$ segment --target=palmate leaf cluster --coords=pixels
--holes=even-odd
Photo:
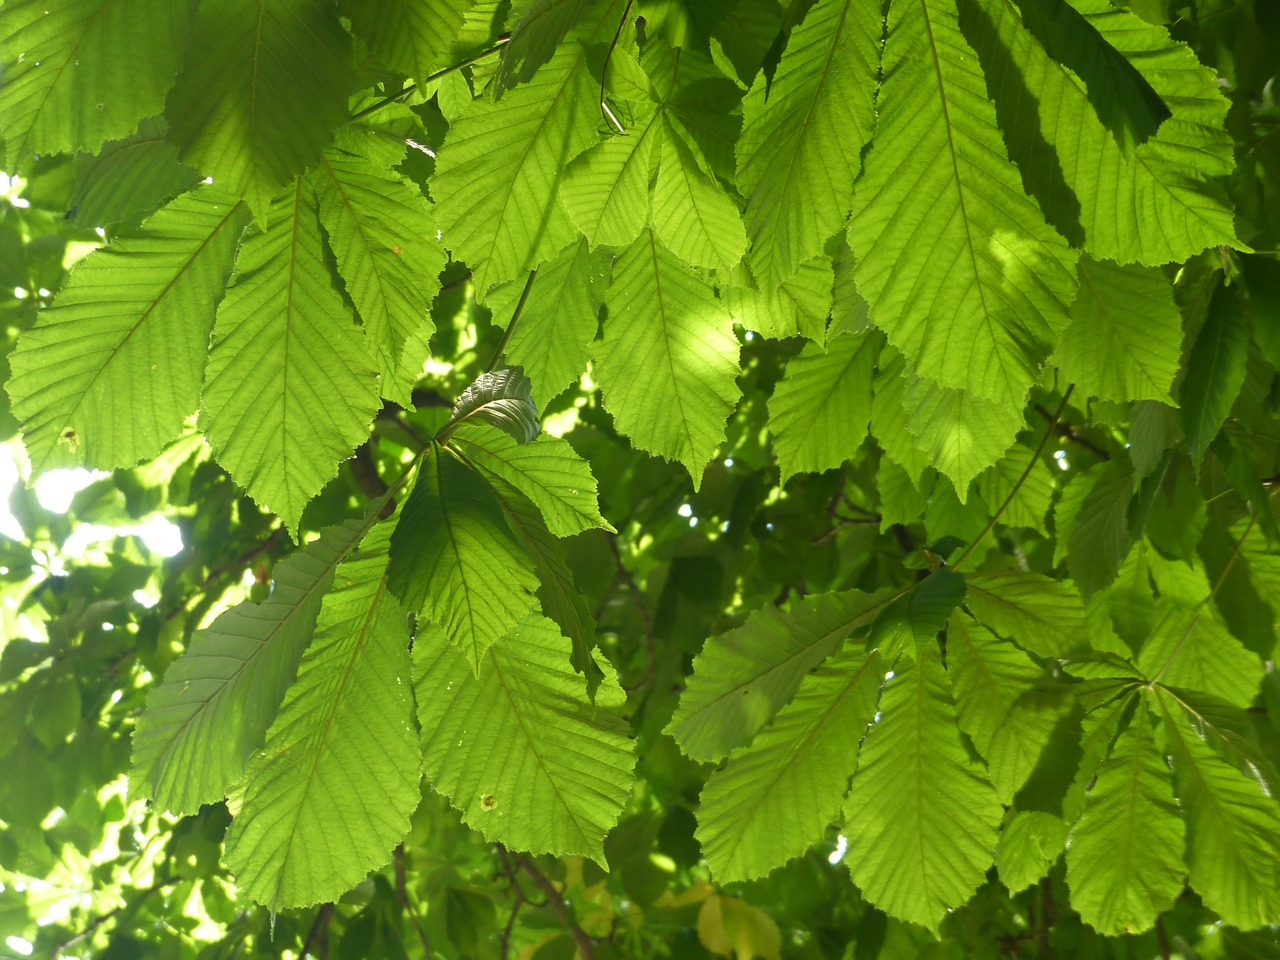
[[[5,0],[0,6],[0,303],[6,320],[4,428],[29,480],[67,466],[109,471],[72,504],[73,519],[175,517],[188,547],[162,565],[132,544],[70,573],[59,559],[71,530],[20,487],[11,502],[25,541],[6,539],[0,713],[25,730],[0,756],[18,775],[0,789],[0,880],[54,875],[63,848],[99,857],[108,825],[136,816],[169,839],[97,914],[81,916],[87,944],[117,928],[141,943],[154,897],[206,917],[183,948],[359,951],[766,956],[1170,955],[1266,955],[1280,923],[1280,690],[1273,667],[1280,621],[1280,530],[1271,496],[1280,475],[1280,170],[1273,48],[1280,24],[1261,0],[1115,4],[1107,0],[649,0],[182,0]],[[77,938],[23,906],[21,930],[60,950]],[[91,801],[128,773],[111,815]]]

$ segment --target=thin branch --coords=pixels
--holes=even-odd
[[[606,98],[606,84],[608,69],[613,55],[623,29],[628,20],[634,0],[628,0],[625,8],[607,52],[602,68],[600,82],[600,93],[599,102],[602,113],[616,128],[620,134],[626,135],[625,129],[609,107]]]
[[[1157,916],[1155,922],[1155,929],[1161,960],[1171,960],[1171,954],[1170,947],[1161,917]]]
[[[401,101],[415,92],[421,86],[427,86],[449,74],[475,64],[500,51],[511,39],[510,34],[502,34],[495,45],[484,50],[471,57],[428,75],[421,83],[411,83],[396,94],[385,98],[353,114],[348,122],[355,122],[387,106]]]
[[[67,949],[89,938],[106,923],[125,911],[136,909],[150,896],[160,890],[180,882],[184,879],[178,875],[155,883],[131,899],[93,919],[84,930],[57,945],[50,960],[60,960]]]
[[[582,960],[595,960],[594,946],[590,938],[574,920],[561,894],[550,881],[529,858],[518,854],[514,854],[515,861],[530,877],[533,882],[546,897],[548,904],[567,929],[576,946]]]
[[[1100,460],[1106,461],[1111,459],[1111,455],[1105,450],[1094,443],[1082,434],[1073,426],[1056,421],[1053,414],[1040,404],[1036,403],[1032,407],[1043,419],[1054,424],[1054,431],[1060,436],[1082,447],[1087,450]]]
[[[319,960],[326,960],[328,953],[330,924],[334,913],[334,905],[331,901],[321,905],[304,943],[302,956],[312,955]]]
[[[977,537],[965,550],[952,567],[956,571],[977,549],[994,528],[996,524],[1023,486],[1038,461],[1047,443],[1049,436],[1053,434],[1061,416],[1065,410],[1074,388],[1073,384],[1067,388],[1056,412],[1052,415],[1050,423],[1028,463],[1012,489]]]
[[[403,842],[394,849],[395,896],[403,913],[408,915],[416,931],[423,948],[425,957],[430,958],[433,954],[428,937],[421,924],[413,907],[408,899]]]
[[[534,284],[539,269],[535,266],[529,273],[524,287],[514,309],[511,319],[507,326],[487,368],[491,372],[496,368],[498,363],[502,358],[512,335],[522,314]]]

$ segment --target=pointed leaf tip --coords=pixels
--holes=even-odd
[[[537,410],[531,396],[532,385],[521,366],[515,367],[482,373],[461,395],[453,408],[451,418],[440,433],[440,440],[446,440],[462,422],[481,420],[499,428],[521,444],[530,444],[540,432]]]

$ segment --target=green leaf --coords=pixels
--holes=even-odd
[[[922,648],[936,646],[936,635],[945,628],[953,610],[964,600],[966,589],[965,576],[946,569],[940,569],[931,573],[911,590],[888,605],[873,623],[869,643],[880,648],[887,658],[895,658],[901,654],[911,657],[917,656]]]
[[[582,153],[567,166],[559,195],[560,201],[575,226],[584,233],[592,246],[626,246],[634,242],[649,219],[650,182],[655,144],[661,145],[664,127],[655,111],[647,110],[640,114],[626,135],[611,136]]]
[[[803,262],[796,272],[775,287],[744,278],[743,283],[722,288],[721,294],[735,322],[747,330],[767,338],[781,338],[803,336],[819,344],[826,339],[828,317],[833,311],[833,272],[831,258],[824,254]],[[842,298],[836,297],[834,302],[843,303]],[[841,331],[854,333],[864,331]]]
[[[142,119],[160,113],[179,65],[194,6],[193,0],[146,0],[140,3],[117,0],[11,0],[5,4],[0,36],[0,138],[4,148],[2,167],[11,174],[25,171],[31,156],[82,151],[95,154],[104,142],[131,135]]]
[[[949,389],[922,377],[910,377],[902,388],[901,405],[906,414],[906,428],[915,438],[916,447],[926,454],[926,462],[952,480],[961,503],[965,502],[970,481],[999,460],[1013,444],[1025,424],[1022,407],[993,401],[963,390]]]
[[[738,187],[748,199],[746,217],[751,245],[750,266],[769,290],[796,272],[803,262],[822,252],[824,242],[841,229],[852,205],[854,181],[860,169],[860,152],[870,138],[875,121],[873,106],[882,22],[879,8],[849,0],[819,0],[791,33],[781,60],[771,79],[759,74],[743,103],[743,130],[736,146]]]
[[[595,376],[617,429],[629,437],[636,448],[685,464],[697,489],[705,469],[725,435],[725,421],[741,394],[737,384],[739,348],[728,317],[711,288],[670,253],[650,231],[646,231],[617,258],[606,300],[609,312],[596,353]]]
[[[163,682],[150,692],[134,733],[129,797],[150,796],[159,808],[178,814],[194,814],[202,804],[219,801],[242,776],[251,754],[260,747],[311,638],[322,600],[340,563],[376,521],[382,503],[377,501],[363,518],[325,529],[319,538],[274,567],[271,594],[263,603],[242,603],[221,614],[209,628],[196,632],[187,650],[169,667]]]
[[[881,352],[873,385],[874,395],[872,406],[872,432],[881,448],[892,461],[902,467],[913,484],[919,488],[923,471],[932,465],[929,455],[916,444],[913,434],[907,429],[908,413],[903,404],[904,389],[909,375],[902,354],[887,344]]]
[[[1045,222],[1038,205],[1024,194],[1017,168],[1009,161],[979,63],[957,24],[955,10],[939,0],[890,7],[882,73],[884,78],[877,100],[878,127],[858,187],[860,198],[849,226],[849,243],[857,256],[857,287],[871,306],[871,318],[923,376],[986,399],[1019,405],[1068,321],[1066,307],[1075,294],[1074,253]]]
[[[520,365],[531,380],[533,395],[543,406],[581,377],[587,366],[590,345],[598,329],[598,315],[608,281],[611,259],[608,250],[592,251],[584,238],[569,246],[554,259],[542,265],[506,347],[506,356],[511,363]],[[509,317],[524,283],[510,283],[493,288],[485,299],[497,318],[501,313]]]
[[[1053,475],[1043,458],[1037,456],[1036,452],[1026,446],[1016,445],[977,478],[977,491],[983,501],[994,511],[1012,495],[1000,519],[1006,526],[1031,528],[1044,536],[1048,535],[1044,520],[1050,508],[1055,487]]]
[[[1040,687],[1045,675],[1025,653],[958,612],[952,615],[947,635],[948,668],[952,680],[960,726],[972,739],[976,748],[988,763],[989,773],[1000,802],[1008,805],[1035,768],[1068,701]]]
[[[456,436],[468,461],[487,476],[495,476],[510,484],[537,505],[550,532],[560,538],[597,528],[617,532],[600,514],[597,502],[597,484],[589,466],[565,439],[543,435],[530,444],[523,445],[494,429],[478,425],[476,429],[469,429]]]
[[[1187,360],[1187,372],[1179,391],[1181,420],[1188,448],[1198,469],[1209,446],[1218,433],[1244,383],[1248,338],[1248,330],[1235,290],[1222,282],[1215,287],[1205,322],[1190,350]]]
[[[1128,727],[1120,733],[1086,797],[1085,807],[1068,840],[1066,859],[1072,906],[1079,911],[1083,920],[1105,936],[1144,932],[1153,926],[1158,914],[1170,908],[1183,887],[1185,872],[1182,862],[1184,831],[1164,758],[1154,742],[1152,723],[1145,700],[1140,703]]]
[[[279,514],[295,534],[303,506],[336,474],[338,466],[368,435],[369,425],[379,406],[377,371],[327,266],[314,195],[307,181],[299,177],[290,191],[270,207],[265,229],[246,240],[237,259],[235,280],[218,310],[201,402],[200,423],[220,463],[259,504]]]
[[[386,588],[387,552],[391,523],[378,526],[334,575],[334,588],[324,597],[314,637],[263,747],[250,763],[226,839],[226,858],[240,892],[274,909],[300,907],[337,898],[391,858],[392,850],[409,832],[410,818],[419,801],[422,760],[413,725],[407,614]]]
[[[425,458],[413,490],[403,508],[395,533],[391,539],[388,584],[393,594],[428,621],[440,625],[449,639],[464,651],[474,670],[479,670],[485,651],[533,608],[538,581],[533,572],[533,563],[515,540],[504,519],[497,498],[484,480],[438,447]]]
[[[482,294],[495,284],[513,279],[555,255],[578,236],[556,196],[565,164],[597,140],[599,81],[586,62],[585,45],[611,37],[621,12],[621,0],[609,0],[597,17],[581,24],[532,78],[495,102],[482,97],[473,101],[451,123],[430,184],[444,241],[456,258],[470,264],[478,293]]]
[[[167,126],[158,117],[142,120],[134,135],[105,144],[96,156],[78,155],[76,161],[76,189],[67,206],[75,225],[90,227],[112,224],[153,213],[165,201],[197,186],[199,179],[194,171],[180,163],[176,148],[165,140]]]
[[[697,837],[714,877],[721,883],[753,879],[802,854],[836,818],[856,763],[859,743],[874,714],[877,695],[884,678],[884,666],[877,651],[867,654],[853,646],[836,654],[814,672],[805,677],[794,698],[748,747],[734,751],[726,766],[711,775],[701,793]]]
[[[381,60],[393,69],[414,78],[421,86],[433,71],[445,65],[454,41],[462,26],[465,14],[474,4],[476,0],[340,0],[340,10],[350,21],[353,33],[366,41]]]
[[[1218,181],[1233,169],[1232,140],[1222,125],[1229,105],[1213,71],[1200,63],[1186,45],[1171,38],[1166,26],[1148,23],[1129,10],[1116,7],[1107,0],[1069,0],[1101,38],[1134,65],[1173,115],[1152,136],[1134,149],[1121,146],[1099,118],[1091,101],[1108,93],[1095,85],[1087,87],[1075,73],[1049,58],[1009,5],[983,4],[980,9],[990,18],[984,24],[969,16],[965,24],[984,64],[1009,142],[1010,153],[1023,172],[1028,191],[1038,200],[1051,224],[1095,258],[1155,265],[1187,258],[1212,245],[1236,243],[1231,205]],[[1045,143],[1053,145],[1058,161],[1046,160]],[[1026,121],[1033,113],[1039,116],[1039,129]]]
[[[1169,281],[1156,269],[1137,266],[1121,267],[1109,261],[1097,261],[1082,256],[1078,265],[1080,292],[1071,309],[1072,321],[1051,361],[1086,396],[1118,401],[1148,399],[1173,404],[1169,392],[1181,361],[1181,317],[1174,301]]]
[[[237,241],[249,217],[243,204],[224,192],[206,187],[179,197],[149,219],[138,233],[116,240],[81,261],[49,308],[40,312],[35,326],[21,335],[11,359],[12,373],[6,386],[35,472],[59,466],[127,467],[155,455],[182,430],[184,419],[196,410],[214,311],[229,275]]]
[[[503,50],[501,63],[495,79],[496,93],[499,98],[506,88],[530,80],[538,69],[552,59],[565,36],[574,27],[590,4],[590,0],[524,0],[517,7],[520,16],[511,32],[511,40]]]
[[[1171,113],[1140,72],[1098,33],[1097,29],[1065,0],[1017,0],[1023,23],[1041,43],[1049,57],[1074,73],[1083,81],[1089,101],[1102,124],[1110,131],[1119,146],[1126,152],[1150,138]]]
[[[656,235],[669,250],[682,260],[700,268],[726,272],[737,265],[746,249],[747,239],[737,205],[712,177],[703,171],[694,152],[673,123],[666,122],[661,142],[659,164],[654,182],[649,221]]]
[[[515,849],[566,855],[579,854],[604,864],[603,836],[616,822],[630,793],[635,757],[626,722],[605,706],[590,704],[582,679],[568,666],[570,644],[548,620],[532,615],[487,650],[478,678],[454,645],[436,628],[421,630],[414,644],[414,674],[427,775],[434,788],[451,799],[466,823],[489,839]],[[612,676],[606,682],[614,699],[624,696]]]
[[[880,717],[866,737],[844,812],[849,848],[858,852],[847,860],[853,879],[866,899],[893,917],[918,923],[935,930],[949,910],[961,906],[980,885],[993,860],[1001,809],[986,775],[971,762],[960,738],[946,672],[934,651],[925,646],[917,661],[895,664],[895,676],[887,683],[879,705]]]
[[[439,275],[448,258],[437,240],[429,204],[413,186],[373,162],[326,153],[313,175],[318,197],[320,216],[341,277],[363,323],[366,341],[380,368],[382,395],[409,408],[413,383],[397,379],[407,343],[416,336],[428,337],[435,330],[430,318],[431,303],[439,291]]]
[[[874,364],[882,342],[879,336],[868,332],[856,337],[834,337],[824,348],[812,342],[788,362],[785,374],[776,386],[768,404],[769,423],[784,485],[795,473],[829,471],[853,456],[867,436],[871,413]]]
[[[1060,519],[1055,523],[1059,542],[1066,542],[1068,568],[1076,585],[1086,599],[1109,583],[1114,577],[1130,546],[1128,510],[1134,491],[1134,479],[1131,471],[1114,460],[1100,465],[1088,474],[1081,474],[1071,486],[1084,481],[1084,488],[1088,491],[1079,502],[1078,512],[1066,524]],[[1064,500],[1060,502],[1057,517],[1061,517]]]
[[[531,444],[539,434],[538,412],[531,398],[531,383],[519,367],[483,373],[465,389],[454,406],[449,420],[441,432],[441,437],[449,437],[460,425],[485,423],[494,426],[520,444]]]
[[[1187,856],[1190,883],[1225,923],[1245,930],[1266,927],[1280,914],[1280,804],[1257,783],[1214,754],[1209,747],[1189,726],[1186,716],[1167,691],[1157,689],[1156,695],[1165,723],[1168,744],[1172,753],[1177,793],[1187,820]]]
[[[1089,645],[1089,629],[1084,605],[1078,593],[1070,583],[1032,572],[1016,571],[973,573],[967,575],[966,604],[978,619],[997,633],[1010,639],[1042,657],[1056,658],[1087,649]]]
[[[245,197],[261,225],[275,196],[298,174],[318,159],[336,127],[347,120],[347,96],[354,84],[347,36],[332,5],[321,0],[273,0],[269,13],[262,0],[227,0],[200,5],[185,65],[168,100],[166,112],[170,125],[170,141],[178,146],[185,161],[222,188]]]
[[[807,673],[840,648],[848,634],[872,621],[891,598],[886,590],[872,594],[854,590],[807,597],[785,613],[768,605],[751,614],[742,626],[709,639],[697,657],[676,711],[665,731],[674,737],[685,754],[701,763],[722,758],[735,748],[747,746],[758,731],[792,698]]]
[[[1211,608],[1197,608],[1163,597],[1156,604],[1157,618],[1138,656],[1137,665],[1149,679],[1167,686],[1184,687],[1204,692],[1241,708],[1249,706],[1257,694],[1264,672],[1263,663],[1213,617]]]
[[[1058,817],[1044,811],[1025,811],[1017,810],[1008,820],[1001,831],[996,850],[996,863],[1000,878],[1011,893],[1018,893],[1047,875],[1051,866],[1063,852],[1067,834],[1067,825]]]

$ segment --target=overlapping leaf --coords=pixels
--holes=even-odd
[[[199,6],[184,72],[179,76],[166,106],[171,141],[180,147],[184,160],[219,186],[245,197],[261,225],[272,200],[294,177],[317,160],[338,125],[347,119],[346,98],[354,83],[348,37],[333,6],[318,0],[274,0],[269,13],[261,0],[228,0]]]
[[[464,821],[489,839],[519,850],[584,855],[604,864],[603,837],[617,820],[630,793],[635,755],[625,722],[607,707],[590,704],[583,679],[569,666],[569,642],[550,621],[535,615],[526,619],[486,651],[478,678],[460,651],[439,629],[420,630],[414,645],[414,674],[427,776],[436,790],[448,796],[461,812]],[[623,697],[615,679],[606,679],[615,700]]]
[[[992,512],[1008,502],[999,519],[1004,525],[1027,527],[1047,537],[1045,520],[1051,505],[1055,488],[1054,479],[1044,458],[1026,446],[1016,445],[977,478],[977,492]]]
[[[152,213],[165,201],[195,187],[200,180],[194,171],[180,162],[176,148],[165,140],[167,126],[160,117],[144,119],[130,137],[108,142],[95,156],[79,155],[76,161],[76,189],[70,200],[68,213],[75,224],[88,227],[112,224]]]
[[[1088,623],[1084,606],[1078,593],[1069,582],[1054,579],[1029,571],[976,572],[967,576],[966,604],[979,620],[997,633],[1015,641],[1025,648],[1044,657],[1054,658],[1087,648],[1089,643]]]
[[[839,648],[846,637],[857,628],[870,623],[890,598],[887,591],[869,594],[854,590],[807,597],[785,614],[768,605],[750,615],[742,626],[710,639],[693,662],[693,671],[667,730],[687,755],[702,762],[722,758],[735,748],[747,746],[758,730],[792,698],[806,674]]]
[[[939,569],[931,573],[911,590],[888,604],[876,619],[872,627],[869,642],[882,650],[887,657],[894,658],[902,654],[909,658],[915,658],[922,648],[936,646],[936,635],[946,627],[954,609],[964,600],[966,589],[965,576],[948,569]]]
[[[803,262],[794,274],[775,287],[767,282],[760,284],[744,276],[742,284],[726,286],[721,293],[735,321],[749,331],[767,338],[803,336],[817,343],[823,343],[827,334],[827,321],[833,310],[848,306],[849,291],[843,290],[833,298],[833,272],[831,258],[824,254]],[[845,330],[843,325],[840,332],[861,333],[865,331]]]
[[[872,716],[885,669],[877,651],[867,654],[851,645],[804,678],[794,698],[750,746],[733,752],[726,766],[712,775],[703,789],[698,812],[698,839],[713,874],[720,883],[756,878],[804,852],[837,816],[855,764],[860,741]]]
[[[618,256],[606,301],[610,311],[596,353],[596,373],[606,408],[613,414],[616,427],[640,449],[685,464],[697,488],[703,472],[725,435],[725,421],[741,394],[736,382],[738,371],[738,344],[732,333],[730,321],[711,287],[676,259],[648,230]]]
[[[426,457],[413,490],[404,505],[390,547],[389,587],[408,607],[442,628],[445,635],[464,652],[473,669],[479,670],[485,651],[533,608],[538,581],[533,572],[533,562],[521,549],[507,526],[494,493],[481,478],[439,447]]]
[[[865,898],[892,916],[936,928],[948,911],[965,903],[981,883],[992,862],[1001,809],[985,773],[971,762],[961,741],[947,675],[936,652],[925,648],[916,662],[899,663],[880,700],[880,717],[866,737],[844,812],[850,872]]]
[[[1171,906],[1183,887],[1185,872],[1182,862],[1185,829],[1174,799],[1169,770],[1153,739],[1152,721],[1145,701],[1141,701],[1128,727],[1120,733],[1087,796],[1085,807],[1069,838],[1066,859],[1072,905],[1086,922],[1105,935],[1142,932],[1152,927],[1158,914]]]
[[[857,256],[857,287],[871,305],[871,318],[924,376],[982,398],[1019,404],[1067,323],[1067,305],[1075,295],[1074,253],[1046,223],[1038,205],[1023,192],[1018,170],[1009,162],[980,64],[957,24],[955,8],[936,0],[890,7],[881,86],[877,100],[878,127],[858,188],[860,199],[849,225],[849,243]]]
[[[1193,460],[1198,467],[1212,441],[1218,433],[1244,383],[1248,338],[1244,317],[1234,291],[1224,281],[1215,287],[1206,319],[1188,355],[1187,372],[1179,391],[1180,413],[1187,444]]]
[[[539,433],[538,413],[531,397],[531,383],[519,367],[483,372],[459,397],[452,410],[450,418],[442,431],[442,436],[448,436],[461,425],[487,423],[499,429],[520,444],[531,444]]]
[[[1138,657],[1138,667],[1151,679],[1169,686],[1184,687],[1204,692],[1239,707],[1247,707],[1256,696],[1264,671],[1263,663],[1237,639],[1214,617],[1211,609],[1194,608],[1163,597],[1157,604],[1155,621]]]
[[[854,455],[866,437],[871,414],[873,369],[882,340],[871,332],[860,335],[835,337],[825,347],[811,343],[789,362],[783,379],[776,385],[768,406],[770,427],[784,485],[793,474],[833,469]]]
[[[240,235],[249,217],[243,204],[221,190],[209,187],[180,196],[150,219],[137,234],[120,239],[87,257],[75,270],[50,309],[41,312],[37,324],[19,339],[7,388],[34,470],[84,464],[105,469],[130,466],[155,454],[181,431],[184,419],[196,410],[214,310],[224,290]]]
[[[0,43],[0,142],[4,148],[3,168],[13,174],[25,169],[31,156],[84,151],[94,154],[105,141],[132,135],[140,120],[159,113],[177,72],[195,4],[190,0],[150,0],[140,3],[117,0],[14,0],[5,4]]]
[[[338,466],[367,435],[370,422],[379,405],[377,370],[327,265],[314,195],[306,179],[297,178],[292,188],[269,209],[265,231],[246,239],[237,262],[235,281],[218,310],[201,403],[200,423],[220,462],[257,502],[277,513],[295,531],[304,505],[336,474]]]
[[[589,529],[600,528],[615,532],[599,513],[596,481],[588,465],[565,439],[542,435],[534,443],[522,444],[493,428],[481,427],[464,430],[456,438],[462,445],[467,459],[485,473],[508,482],[537,505],[550,532],[560,537],[571,536]]]
[[[333,589],[325,596],[313,638],[262,749],[251,761],[226,840],[226,860],[242,893],[273,908],[305,906],[337,897],[390,859],[393,847],[409,832],[409,818],[420,800],[421,754],[413,726],[407,614],[386,588],[387,551],[391,525],[383,523],[335,573]]]
[[[474,4],[476,0],[342,0],[340,7],[344,15],[349,18],[353,32],[368,42],[373,51],[391,68],[414,78],[421,84],[433,70],[442,67],[463,22],[464,15]]]
[[[323,597],[333,580],[335,570],[377,519],[377,504],[363,519],[328,528],[318,538],[274,568],[271,595],[262,604],[244,603],[224,612],[208,629],[196,633],[186,652],[168,669],[163,682],[151,692],[134,734],[130,796],[149,795],[159,808],[182,814],[194,814],[202,804],[219,801],[242,776],[251,753],[260,746],[311,639]]]
[[[434,328],[429,315],[431,303],[439,289],[439,275],[447,259],[438,241],[429,206],[417,189],[373,162],[329,153],[314,173],[321,219],[343,281],[361,319],[368,344],[381,369],[381,394],[407,407],[413,383],[396,378],[408,341],[415,336],[429,336]]]
[[[736,147],[739,187],[748,198],[746,216],[752,247],[749,258],[753,269],[770,290],[797,271],[803,262],[820,253],[826,240],[841,229],[852,205],[853,184],[860,168],[860,152],[871,136],[882,18],[879,8],[850,0],[820,0],[791,33],[785,52],[771,80],[761,73],[743,102],[744,125]]]

